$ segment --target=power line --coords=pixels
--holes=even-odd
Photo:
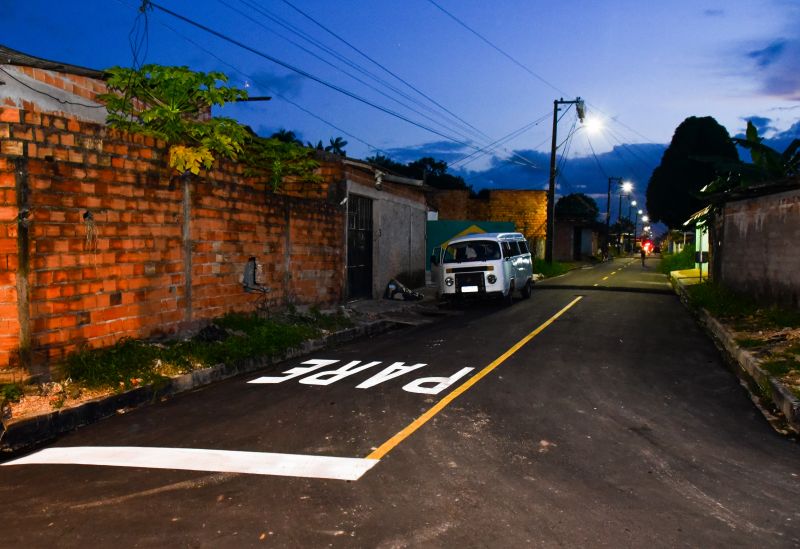
[[[401,77],[346,40],[306,13],[287,0],[281,0],[287,5],[301,15],[306,18],[343,43],[383,70],[388,74],[392,76],[429,101],[482,135],[487,138],[490,138],[480,130],[457,115],[445,107],[437,101],[411,84]]]
[[[523,126],[477,151],[475,151],[457,160],[449,165],[452,166],[463,162],[462,167],[495,150],[501,145],[515,138],[536,126],[549,116],[549,113],[546,113],[538,119]]]
[[[260,85],[266,89],[273,95],[320,121],[341,133],[365,145],[375,151],[388,154],[387,152],[375,146],[342,128],[312,112],[299,104],[267,86],[262,83]],[[186,41],[213,57],[239,74],[252,81],[258,83],[257,79],[243,72],[239,69],[196,42],[185,36],[175,29],[164,23],[159,23]]]
[[[249,46],[224,34],[172,11],[149,0],[145,0],[149,6],[156,8],[165,13],[172,16],[208,33],[279,65],[353,99],[413,125],[449,140],[467,147],[477,149],[478,147],[455,138],[440,131],[412,120],[405,116],[392,110],[374,103],[354,93],[322,79],[310,73]]]
[[[452,131],[466,139],[472,139],[460,129],[453,126],[451,121],[439,112],[421,103],[412,97],[398,89],[329,48],[267,11],[263,10],[257,5],[245,0],[240,0],[240,2],[274,23],[299,36],[321,50],[364,75],[382,84],[401,96],[429,112],[443,119],[448,130]],[[288,37],[270,28],[223,0],[216,0],[228,8],[257,25],[272,33],[329,66],[353,79],[392,101],[423,117],[428,116],[412,106],[392,96],[361,78],[335,64]]]
[[[427,0],[433,5],[452,19],[471,33],[528,73],[529,74],[549,87],[563,95],[569,95],[533,71],[525,65],[497,46],[467,24],[433,0]]]

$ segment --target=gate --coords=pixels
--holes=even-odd
[[[361,298],[372,298],[372,245],[373,239],[372,200],[358,195],[350,195],[348,202],[347,260],[348,297],[352,299]]]

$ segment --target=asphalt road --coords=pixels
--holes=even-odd
[[[81,449],[91,462],[93,447],[118,448],[118,466],[62,464],[7,464],[0,468],[0,543],[4,547],[164,547],[510,547],[514,546],[561,547],[790,547],[800,545],[800,445],[774,433],[674,295],[650,292],[666,282],[638,261],[617,260],[537,286],[531,298],[503,308],[500,304],[468,305],[438,324],[396,331],[290,362],[270,371],[233,379],[116,417],[65,436],[45,451],[70,454]],[[354,458],[353,465],[370,464],[351,481],[322,478],[316,463],[291,469],[304,456]],[[241,455],[287,456],[280,464],[295,472],[285,475],[224,472]],[[184,460],[169,451],[153,454],[160,468],[126,466],[151,458],[153,448],[219,450],[231,453],[193,453]],[[433,392],[466,367],[473,369],[437,394]],[[291,377],[279,383],[247,383],[263,377]],[[325,366],[301,363],[310,359],[339,361]],[[342,374],[379,360],[365,370],[342,378]],[[320,374],[345,366],[338,374]]]

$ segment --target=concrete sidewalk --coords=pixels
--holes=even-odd
[[[775,430],[784,435],[800,435],[800,400],[783,384],[760,367],[760,360],[752,353],[740,347],[737,342],[735,333],[710,314],[707,310],[691,307],[687,288],[701,282],[699,269],[671,271],[669,278],[676,292],[723,354],[734,371],[750,394],[752,400]]]

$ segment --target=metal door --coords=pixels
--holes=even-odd
[[[372,200],[356,195],[350,195],[348,200],[347,265],[348,289],[348,298],[372,298],[372,263],[373,241]]]

